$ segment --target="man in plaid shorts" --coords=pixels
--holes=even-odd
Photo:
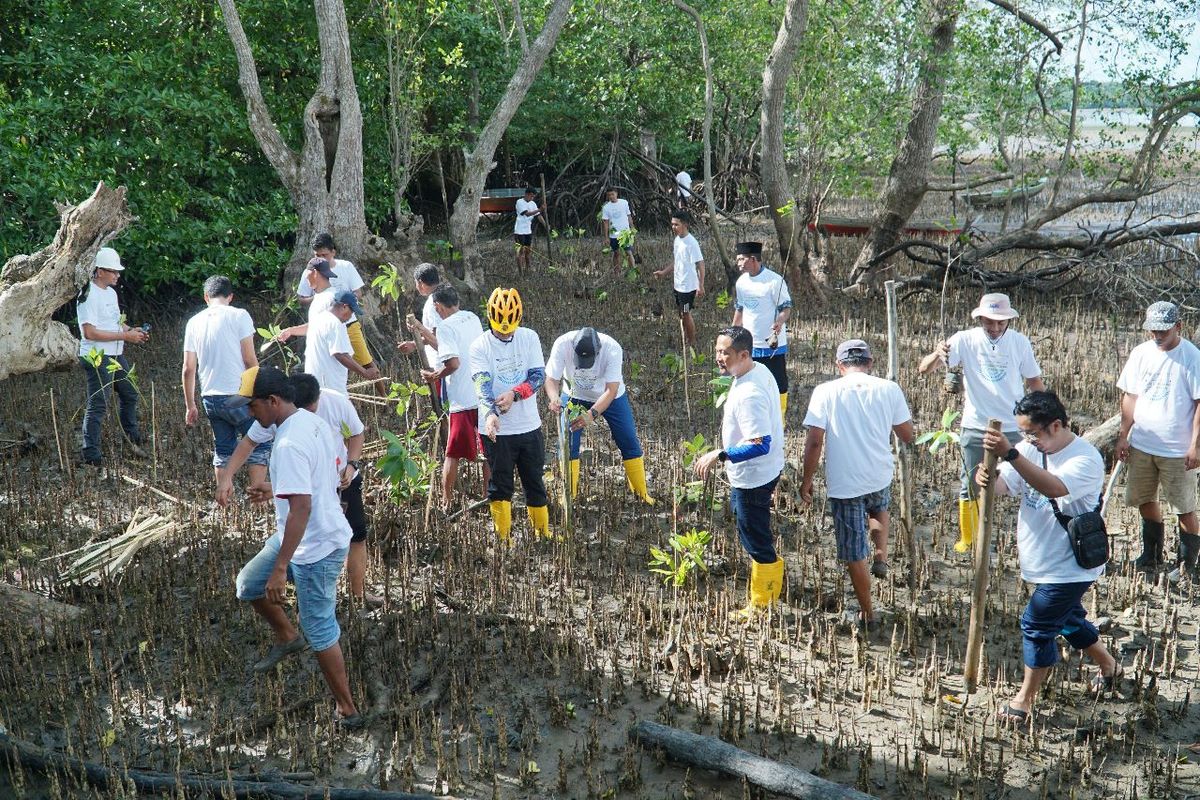
[[[894,465],[889,435],[894,432],[905,444],[913,441],[913,424],[905,397],[897,384],[870,374],[873,362],[869,347],[863,340],[847,340],[837,347],[836,364],[840,378],[818,385],[813,392],[804,422],[807,429],[803,458],[801,498],[811,504],[813,497],[813,479],[823,448],[825,452],[826,491],[833,518],[838,559],[846,564],[860,608],[860,622],[866,626],[874,622],[870,588],[872,575],[881,579],[888,574],[887,557],[890,491]],[[868,561],[874,543],[873,562],[868,571]]]

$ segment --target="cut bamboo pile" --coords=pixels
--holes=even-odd
[[[123,533],[115,538],[97,542],[90,542],[79,548],[49,557],[43,560],[54,560],[77,556],[59,575],[60,583],[94,585],[106,579],[114,578],[119,581],[124,570],[140,550],[162,539],[178,527],[177,522],[154,512],[147,512],[139,506]]]

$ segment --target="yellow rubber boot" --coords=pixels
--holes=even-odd
[[[748,603],[737,615],[747,619],[752,617],[758,612],[769,609],[780,597],[783,585],[785,563],[781,558],[770,564],[763,564],[751,561],[751,577],[748,589]]]
[[[496,535],[501,542],[509,543],[511,539],[512,517],[512,506],[511,501],[491,501],[489,506]]]
[[[781,413],[786,417],[786,413],[788,405],[788,394],[789,393],[785,392],[780,394]]]
[[[623,461],[628,486],[631,491],[648,505],[654,505],[657,501],[649,495],[646,480],[643,456]]]
[[[569,461],[570,483],[571,498],[577,497],[580,478],[581,464],[580,459],[572,459]]]
[[[527,510],[533,532],[539,537],[552,538],[549,527],[548,506],[535,507],[529,506]]]
[[[966,553],[971,551],[979,522],[979,513],[978,500],[969,500],[959,499],[959,519],[960,539],[954,546],[955,552]]]

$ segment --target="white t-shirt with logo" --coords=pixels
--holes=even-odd
[[[894,464],[890,437],[893,427],[912,420],[902,389],[894,382],[864,372],[851,372],[814,388],[803,425],[825,430],[825,472],[828,498],[851,499],[882,490],[892,483]]]
[[[573,342],[579,331],[571,331],[555,339],[546,367],[546,376],[560,381],[565,377],[570,384],[570,396],[574,399],[595,403],[604,392],[607,383],[616,382],[618,387],[615,397],[621,397],[627,391],[622,377],[623,349],[610,335],[597,332],[601,345],[592,367],[584,369],[577,366]]]
[[[526,211],[534,212],[538,211],[538,205],[536,201],[527,201],[523,198],[518,198],[515,204],[516,217],[514,227],[514,234],[531,234],[533,222],[535,216],[529,215],[522,213]]]
[[[351,356],[353,351],[344,323],[330,311],[323,311],[309,323],[306,338],[304,371],[316,377],[322,388],[328,388],[346,394],[348,382],[348,369],[333,356],[339,353]]]
[[[545,368],[539,336],[530,328],[518,327],[510,341],[504,342],[487,330],[471,344],[469,361],[471,378],[482,373],[492,377],[492,398],[498,396],[527,380],[528,370]],[[541,421],[537,405],[537,393],[527,399],[517,399],[506,413],[500,414],[500,435],[515,435],[530,432],[540,427]],[[484,397],[478,396],[479,420],[481,432],[490,408]]]
[[[87,323],[92,325],[97,331],[118,332],[122,330],[121,314],[116,290],[111,287],[102,288],[93,282],[89,282],[85,299],[77,304],[77,314],[81,338],[79,356],[85,356],[94,348],[107,355],[122,355],[125,342],[121,340],[107,341],[93,341],[86,338],[83,333],[83,325]]]
[[[619,199],[615,201],[605,203],[602,207],[602,219],[610,221],[608,234],[610,238],[616,238],[618,233],[629,229],[631,209],[626,199]]]
[[[1134,423],[1130,435],[1130,445],[1152,455],[1167,457],[1184,457],[1191,445],[1193,416],[1196,402],[1200,397],[1200,349],[1185,338],[1176,347],[1164,352],[1152,341],[1143,342],[1132,350],[1117,382],[1118,389],[1138,397],[1134,409]]]
[[[438,347],[435,353],[435,363],[439,368],[452,358],[457,358],[459,362],[458,368],[443,380],[446,387],[446,393],[451,413],[478,408],[479,404],[475,389],[470,362],[470,349],[474,341],[484,334],[480,318],[471,311],[461,309],[445,319],[441,319],[438,328]]]
[[[311,511],[304,534],[291,559],[292,563],[304,565],[319,561],[335,551],[349,546],[352,531],[343,513],[337,491],[340,480],[333,445],[333,434],[326,423],[307,410],[299,409],[277,427],[269,466],[277,518],[277,540],[282,541],[289,509],[288,495],[308,495],[311,499]]]
[[[363,280],[352,262],[340,259],[334,259],[331,267],[335,277],[329,278],[330,283],[335,292],[345,290],[356,292],[365,285]],[[314,295],[315,291],[308,281],[308,270],[306,269],[301,275],[297,288],[297,294],[301,297],[309,297]]]
[[[693,291],[699,288],[698,272],[696,264],[704,259],[698,242],[693,234],[689,233],[682,237],[676,236],[673,241],[673,252],[674,262],[673,281],[675,290],[682,293]]]
[[[197,372],[202,396],[237,394],[244,366],[242,358],[241,342],[248,337],[253,337],[255,330],[250,314],[246,310],[218,303],[209,306],[189,319],[185,327],[183,351],[195,353],[197,361]]]
[[[441,322],[441,318],[435,308],[432,294],[427,297],[422,309],[421,324],[427,329],[435,334]],[[438,366],[438,349],[425,344],[423,347],[427,365],[434,369]]]
[[[1035,584],[1058,583],[1074,583],[1092,581],[1104,574],[1104,565],[1090,570],[1080,567],[1073,554],[1066,529],[1059,523],[1048,499],[1029,486],[1009,462],[1000,462],[999,473],[1010,493],[1020,499],[1017,528],[1018,555],[1023,580]],[[1047,455],[1046,468],[1065,485],[1069,494],[1056,500],[1060,509],[1068,517],[1095,510],[1104,482],[1104,462],[1097,449],[1078,435],[1071,443],[1056,453]],[[1041,468],[1043,455],[1030,443],[1020,442],[1015,446],[1022,455]]]
[[[755,362],[753,367],[745,374],[733,380],[724,404],[722,424],[722,447],[727,450],[749,440],[771,436],[768,454],[737,463],[728,460],[725,464],[726,474],[733,488],[752,489],[766,484],[780,475],[784,465],[784,435],[779,393],[775,379],[767,368]]]
[[[1019,332],[1009,329],[996,342],[990,339],[981,327],[955,333],[949,340],[950,350],[947,364],[952,368],[962,365],[964,381],[962,428],[987,429],[989,417],[1001,420],[1003,432],[1018,431],[1013,410],[1016,402],[1025,395],[1025,380],[1038,377],[1042,374],[1028,338]]]
[[[345,395],[330,389],[321,389],[315,415],[325,422],[335,457],[335,466],[340,476],[348,460],[348,453],[345,443],[347,439],[364,432],[365,428],[354,406]],[[273,441],[277,432],[277,426],[273,425],[266,429],[255,421],[247,432],[247,438],[258,444]]]
[[[764,267],[754,277],[747,273],[740,275],[735,284],[735,308],[742,311],[741,325],[752,333],[754,348],[768,348],[774,322],[780,306],[790,305],[791,297],[785,281],[778,273]],[[787,343],[786,326],[781,326],[776,347],[784,347]]]

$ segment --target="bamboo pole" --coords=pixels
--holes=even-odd
[[[685,404],[687,419],[690,425],[692,418],[690,403],[688,369],[689,365],[687,335],[685,326],[682,315],[679,319],[679,325],[681,337],[681,369],[683,376],[683,384]]]
[[[979,529],[976,535],[974,551],[975,570],[964,673],[966,692],[971,695],[976,689],[979,671],[985,618],[985,607],[990,568],[989,554],[993,523],[996,471],[996,455],[985,448],[983,466],[990,478],[987,487],[980,492],[979,507]],[[988,430],[999,434],[1002,430],[1000,419],[990,418],[988,424]]]
[[[912,512],[913,481],[909,453],[903,443],[893,433],[893,444],[897,459],[900,488],[899,521],[902,542],[908,556],[909,568],[908,586],[915,588],[919,584],[920,565]],[[887,379],[895,382],[899,381],[899,348],[897,296],[895,280],[885,282],[887,309],[888,350],[888,364]]]
[[[562,408],[558,416],[559,450],[559,469],[561,475],[565,533],[569,536],[574,534],[574,514],[571,481],[570,458],[570,445],[571,435],[569,409],[570,397],[564,393],[561,399],[562,403]]]
[[[545,180],[544,173],[539,173],[540,186],[543,212],[540,218],[542,220],[546,233],[547,255],[548,259],[553,259],[551,247],[551,232],[548,220],[548,199]]]
[[[155,382],[151,381],[150,385],[151,403],[151,442],[152,464],[152,479],[156,484],[158,480],[157,414]]]
[[[55,437],[57,453],[61,472],[66,472],[67,468],[59,430],[54,389],[51,387],[49,391],[50,401],[50,406]]]

